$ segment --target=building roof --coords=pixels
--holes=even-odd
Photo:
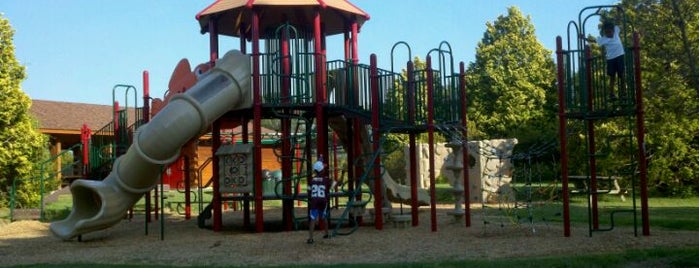
[[[80,134],[80,130],[85,123],[94,132],[100,129],[112,121],[113,106],[106,105],[66,102],[43,100],[32,100],[32,101],[30,112],[39,122],[41,132],[47,134]],[[262,127],[260,132],[264,134],[276,133],[277,131]],[[225,132],[239,133],[242,131],[242,127],[238,126],[232,130],[228,130]],[[251,131],[253,127],[252,122],[248,122],[248,127]],[[132,112],[129,114],[130,122],[134,115]]]
[[[364,22],[370,18],[369,14],[354,5],[346,0],[218,0],[197,14],[196,18],[202,28],[202,32],[208,31],[207,26],[214,17],[219,34],[231,36],[240,36],[241,29],[249,38],[251,29],[250,24],[253,7],[259,10],[261,35],[264,39],[264,32],[284,23],[288,22],[294,26],[312,26],[315,10],[319,8],[321,19],[327,35],[339,34],[346,32],[347,22],[356,20],[360,27]]]
[[[34,99],[29,112],[39,121],[40,128],[43,133],[74,133],[79,134],[81,128],[85,123],[93,131],[98,130],[107,124],[112,120],[113,108],[111,105],[105,105],[41,100]]]

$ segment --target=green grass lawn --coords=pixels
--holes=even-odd
[[[699,231],[699,223],[696,219],[696,215],[699,215],[699,197],[678,199],[674,198],[649,198],[649,206],[650,224],[652,228],[657,227],[672,229]],[[542,202],[534,200],[529,204],[521,201],[516,205],[520,208],[511,208],[510,214],[523,218],[529,217],[529,210],[534,221],[543,220],[557,222],[561,222],[562,205],[560,201]],[[618,195],[599,195],[599,222],[602,229],[611,224],[610,212],[617,210],[627,210],[632,208],[632,199],[627,197],[624,202]],[[72,207],[72,196],[63,194],[56,202],[47,204],[44,211],[47,222],[65,218],[69,214]],[[571,195],[570,210],[571,224],[588,224],[588,207],[586,195]],[[165,207],[171,209],[173,213],[183,213],[183,205],[185,198],[183,193],[175,190],[170,190],[164,194]],[[449,184],[437,184],[436,189],[436,199],[438,203],[448,204],[455,201]],[[623,226],[634,226],[633,213],[616,213],[614,220],[616,225]],[[192,194],[191,211],[196,215],[200,209],[198,191]],[[9,222],[9,209],[0,207],[0,220]],[[211,199],[211,191],[203,191],[203,199],[202,206],[207,206]],[[264,205],[270,207],[281,206],[281,200],[265,200]],[[135,211],[143,211],[145,207],[145,199],[141,199],[135,206]],[[640,226],[640,200],[636,199],[638,211],[636,217]],[[342,204],[347,200],[341,197],[338,203]],[[525,205],[531,205],[531,210],[526,209]]]

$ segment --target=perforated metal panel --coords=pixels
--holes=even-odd
[[[248,193],[253,191],[253,169],[252,160],[253,162],[252,151],[253,147],[252,144],[236,144],[234,145],[225,145],[220,147],[216,153],[219,158],[219,170],[220,192],[225,193]]]

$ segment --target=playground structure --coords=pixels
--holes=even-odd
[[[222,207],[224,202],[242,202],[245,226],[250,225],[253,210],[255,231],[264,232],[264,201],[281,200],[285,230],[292,230],[303,217],[294,216],[294,203],[307,198],[300,186],[311,177],[311,164],[316,158],[326,162],[335,180],[340,172],[346,173],[346,180],[333,196],[344,198],[340,215],[334,219],[334,234],[348,234],[359,228],[367,206],[373,205],[374,228],[382,229],[386,217],[392,217],[391,200],[410,204],[410,223],[418,226],[418,206],[430,205],[431,230],[436,232],[434,134],[443,135],[454,152],[463,155],[451,159],[448,168],[454,172],[455,216],[463,216],[466,227],[471,226],[470,209],[472,194],[464,186],[473,185],[469,173],[469,150],[466,127],[464,63],[455,71],[450,45],[444,41],[426,54],[426,69],[414,69],[410,47],[404,42],[395,43],[391,52],[391,71],[380,69],[373,54],[368,65],[360,64],[358,58],[358,30],[370,16],[347,1],[309,1],[292,5],[273,1],[263,2],[217,1],[196,15],[203,32],[210,35],[210,61],[194,70],[176,68],[169,86],[170,93],[149,112],[147,76],[144,72],[144,105],[139,125],[131,128],[120,125],[128,121],[116,115],[113,124],[114,139],[106,147],[114,162],[90,158],[90,165],[109,166],[111,170],[104,181],[77,180],[72,186],[74,209],[66,220],[52,223],[51,230],[59,237],[67,239],[111,226],[146,192],[148,209],[149,193],[166,166],[183,158],[184,174],[192,174],[186,151],[190,140],[208,132],[212,134],[213,200],[200,216],[200,222],[209,214],[214,232],[222,230]],[[629,133],[609,136],[606,146],[623,139],[622,145],[639,144],[639,155],[630,154],[624,169],[606,177],[625,177],[630,181],[634,203],[631,211],[636,218],[635,189],[641,189],[644,235],[648,235],[646,179],[642,143],[642,107],[637,42],[625,55],[635,65],[628,69],[626,95],[616,102],[605,98],[604,61],[594,57],[578,38],[585,28],[571,23],[568,49],[563,51],[561,38],[557,40],[561,136],[561,152],[564,235],[570,236],[568,185],[568,138],[584,128],[577,125],[583,122],[587,128],[589,174],[583,176],[588,186],[590,231],[604,231],[597,224],[597,195],[606,192],[600,189],[596,164],[600,154],[595,145],[595,123],[606,120],[626,119]],[[383,168],[382,159],[393,145],[387,139],[388,134],[409,135],[409,186],[397,184]],[[278,121],[281,128],[275,147],[276,158],[281,162],[281,170],[270,185],[260,163],[262,145],[261,124],[262,119]],[[417,136],[427,133],[429,192],[424,194],[418,187],[418,156]],[[344,34],[344,60],[326,60],[325,37],[335,34]],[[231,51],[219,60],[219,39],[221,35],[239,38],[241,55]],[[402,46],[406,47],[408,60],[405,66],[393,65],[394,51]],[[240,142],[224,142],[223,131],[240,125],[243,132],[233,138]],[[518,156],[503,157],[502,151],[511,151],[511,147],[494,153],[488,160],[512,160]],[[574,37],[580,49],[571,48],[571,25],[575,28]],[[189,193],[191,178],[186,178],[185,193]],[[405,73],[394,72],[394,67],[405,68]],[[506,195],[493,195],[495,199],[509,199]],[[118,141],[134,142],[130,148]],[[105,150],[104,146],[89,146],[93,149]],[[484,196],[499,190],[483,191]]]
[[[341,214],[335,221],[335,234],[346,232],[340,227],[350,225],[352,233],[362,221],[363,209],[373,201],[374,224],[377,229],[383,229],[384,217],[390,215],[390,202],[385,193],[384,181],[390,180],[380,162],[387,148],[386,134],[409,134],[411,164],[416,162],[416,135],[427,133],[430,144],[434,144],[434,135],[438,133],[465,140],[464,64],[455,71],[449,43],[443,42],[427,54],[425,70],[416,70],[410,60],[406,65],[407,75],[380,69],[373,54],[369,66],[358,62],[358,30],[369,15],[348,2],[340,1],[305,1],[292,5],[282,1],[257,4],[253,2],[217,1],[197,15],[202,31],[210,34],[210,71],[202,71],[191,89],[183,89],[183,94],[177,94],[147,123],[133,133],[133,143],[127,152],[115,145],[116,153],[125,153],[114,160],[112,170],[103,181],[76,180],[72,185],[74,206],[69,218],[51,224],[51,229],[59,238],[68,239],[113,225],[144,194],[151,190],[164,166],[173,162],[180,156],[179,150],[188,140],[208,131],[212,133],[213,151],[213,200],[210,204],[214,231],[221,230],[222,202],[230,200],[243,201],[246,225],[250,220],[250,202],[254,202],[255,230],[263,233],[264,214],[263,201],[273,199],[282,199],[284,225],[290,231],[296,222],[293,213],[294,201],[306,199],[298,187],[301,181],[310,178],[310,164],[313,158],[323,159],[331,170],[340,170],[338,160],[330,150],[329,134],[334,133],[346,154],[347,181],[335,193],[348,199]],[[265,194],[261,165],[261,119],[278,120],[281,126],[278,154],[281,164],[281,180],[275,184],[275,194]],[[418,207],[421,201],[416,181],[416,170],[410,169],[411,188],[388,183],[392,193],[402,192],[400,199],[411,204],[412,225],[418,225]],[[345,60],[326,61],[325,37],[336,34],[345,34]],[[240,38],[240,51],[245,55],[250,44],[252,53],[247,56],[232,56],[218,60],[220,34]],[[222,144],[222,129],[242,125],[241,144]],[[431,206],[432,231],[436,231],[435,176],[431,171],[429,199],[422,202]],[[408,60],[413,58],[407,43],[400,42],[408,51]],[[249,121],[253,123],[252,131],[246,127]],[[466,216],[466,226],[470,225],[470,218]],[[432,56],[438,61],[432,65]],[[433,171],[434,158],[430,162]]]
[[[640,211],[643,235],[649,236],[647,177],[647,163],[644,140],[644,114],[641,81],[640,48],[638,33],[633,33],[623,9],[619,6],[593,6],[581,9],[577,21],[571,21],[568,25],[566,45],[560,35],[556,40],[559,106],[559,120],[562,188],[563,198],[564,236],[570,236],[569,192],[568,185],[571,178],[581,177],[587,187],[583,190],[588,199],[589,236],[594,232],[607,231],[614,229],[614,217],[622,213],[630,213],[633,218],[635,235],[637,235],[638,219],[637,198],[641,203]],[[620,36],[625,47],[624,59],[626,67],[622,79],[614,86],[618,88],[619,99],[610,97],[611,90],[605,70],[606,64],[604,56],[593,55],[591,47],[582,40],[589,34],[586,30],[593,17],[602,20],[606,16],[615,16],[619,18],[618,23],[623,30]],[[611,227],[600,229],[599,220],[598,196],[613,191],[613,184],[617,182],[617,178],[624,180],[631,195],[632,208],[610,211]],[[567,161],[576,151],[568,146],[577,144],[585,149],[577,151],[584,155],[586,173],[581,176],[572,176],[568,173],[575,168]],[[601,127],[605,124],[615,124],[624,130],[619,133],[610,133]],[[614,163],[604,160],[611,154],[616,155],[616,159],[625,158],[623,162]]]
[[[426,70],[413,70],[411,62],[406,65],[407,75],[379,69],[376,62],[376,57],[372,55],[370,65],[358,64],[358,29],[367,18],[367,14],[345,1],[308,1],[301,5],[288,5],[278,1],[279,6],[257,4],[251,1],[246,4],[220,1],[213,4],[197,15],[203,31],[209,33],[212,59],[218,52],[218,35],[239,36],[241,50],[247,48],[247,40],[251,41],[253,73],[253,108],[246,114],[241,114],[244,120],[253,120],[253,133],[258,133],[260,119],[267,118],[280,119],[282,173],[281,196],[298,197],[303,195],[292,191],[299,180],[310,178],[310,160],[315,157],[330,156],[329,129],[335,132],[347,156],[347,182],[340,192],[349,198],[336,226],[350,222],[361,222],[356,213],[373,201],[376,229],[382,229],[384,213],[389,207],[389,203],[382,189],[387,178],[381,164],[381,158],[386,150],[386,133],[402,133],[410,136],[411,148],[415,148],[416,134],[427,132],[432,145],[437,127],[465,136],[465,118],[463,106],[463,64],[459,75],[455,73],[450,47],[445,43],[428,53]],[[326,61],[325,37],[344,33],[345,60]],[[262,193],[261,180],[254,174],[251,200],[255,202],[255,231],[263,232],[263,216],[262,201],[266,198]],[[418,190],[415,183],[416,171],[410,171],[412,225],[417,225]],[[283,198],[284,220],[288,229],[292,228],[293,198]],[[252,136],[252,163],[255,174],[259,168],[259,137]],[[315,148],[308,142],[298,158],[295,144],[298,139],[311,140],[311,127],[315,124]],[[220,230],[219,196],[214,194],[213,229]],[[434,192],[434,174],[432,174],[431,200],[432,228],[436,231]],[[304,124],[305,131],[302,135],[291,131],[292,121]],[[432,69],[431,56],[436,56],[439,62],[436,69]],[[264,52],[260,52],[260,41],[264,42]],[[411,152],[411,163],[415,163],[415,153]],[[331,170],[337,170],[335,163],[330,163]],[[300,163],[301,170],[291,168]],[[408,59],[413,58],[408,47]],[[367,191],[365,185],[373,186]],[[242,140],[247,140],[245,132]],[[222,179],[214,179],[215,184]]]

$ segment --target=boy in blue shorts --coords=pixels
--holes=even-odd
[[[625,66],[624,65],[624,48],[620,38],[620,28],[610,21],[605,21],[602,26],[602,35],[596,38],[597,39],[591,38],[585,39],[589,42],[595,42],[604,48],[607,68],[607,73],[610,79],[609,90],[610,98],[615,100],[616,96],[615,93],[616,79],[618,78],[621,85],[619,90],[623,90],[624,86],[624,82],[623,78]]]
[[[309,198],[308,202],[309,216],[309,237],[307,241],[308,245],[314,243],[313,234],[316,223],[320,220],[324,221],[324,234],[323,238],[330,238],[328,230],[328,213],[327,211],[328,207],[330,184],[330,180],[324,171],[325,167],[323,162],[320,160],[314,163],[313,168],[315,175],[313,179],[309,182],[308,187]]]

